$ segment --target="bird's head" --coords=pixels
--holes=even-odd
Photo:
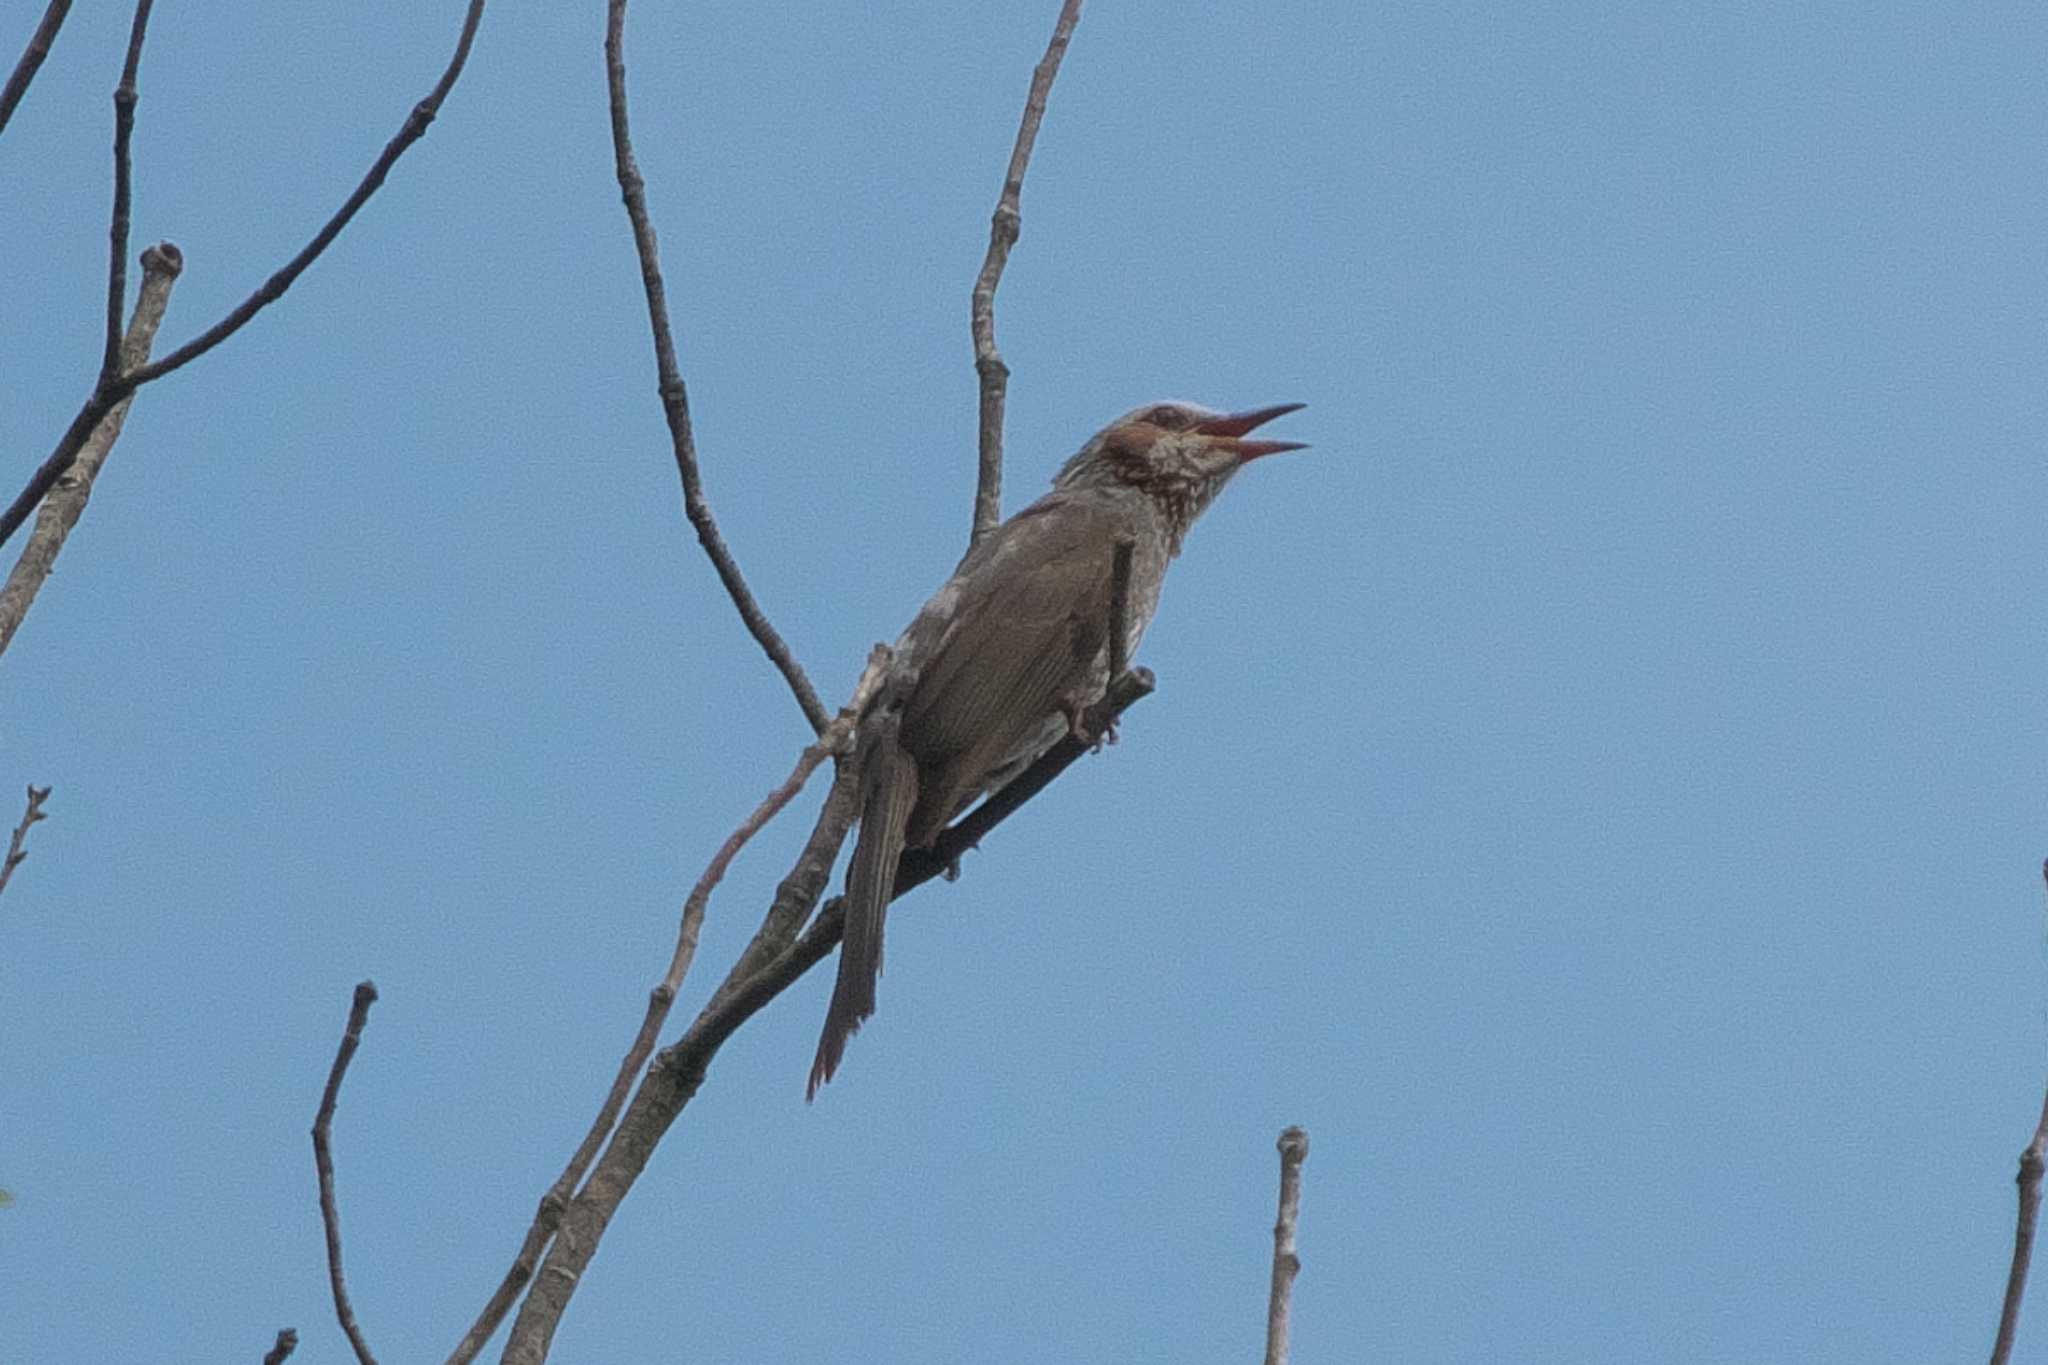
[[[1151,495],[1167,515],[1176,552],[1188,528],[1240,468],[1261,456],[1306,448],[1302,442],[1245,439],[1264,423],[1305,406],[1297,402],[1229,414],[1182,402],[1157,402],[1132,410],[1097,433],[1064,465],[1054,480],[1055,487],[1129,486]]]

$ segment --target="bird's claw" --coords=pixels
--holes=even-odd
[[[1118,742],[1117,718],[1112,716],[1103,721],[1099,730],[1090,723],[1089,710],[1078,698],[1071,697],[1062,701],[1061,708],[1068,725],[1068,736],[1089,746],[1090,753],[1099,753],[1106,744],[1112,745]]]

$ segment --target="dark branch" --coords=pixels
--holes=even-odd
[[[47,55],[70,9],[71,0],[50,0],[42,19],[5,84],[0,90],[0,132],[4,129]]]
[[[907,849],[899,864],[893,897],[898,897],[955,866],[964,853],[978,846],[980,840],[1064,772],[1067,767],[1094,748],[1092,737],[1105,734],[1126,709],[1152,692],[1157,684],[1149,669],[1141,668],[1122,673],[1112,682],[1105,696],[1085,713],[1083,727],[1088,737],[1070,735],[1062,738],[1027,769],[940,834],[930,849]]]
[[[110,222],[110,257],[103,356],[99,382],[102,386],[122,370],[121,357],[131,199],[131,141],[138,94],[136,82],[142,48],[153,0],[137,0],[121,79],[114,93],[115,118],[114,161],[114,196]]]
[[[802,935],[739,985],[728,980],[678,1042],[658,1054],[585,1186],[573,1199],[514,1325],[503,1359],[507,1365],[538,1365],[545,1359],[554,1331],[611,1218],[647,1164],[657,1144],[699,1088],[714,1056],[736,1029],[831,952],[843,933],[843,898],[833,898]],[[906,855],[897,872],[895,898],[944,871],[967,849],[1093,746],[1087,739],[1068,736],[1000,792],[941,835],[933,850]],[[1086,713],[1085,724],[1096,733],[1154,687],[1150,674],[1141,670],[1117,678],[1103,699]],[[806,885],[813,900],[831,864],[829,852]],[[834,853],[842,840],[850,814],[841,814],[829,847]],[[835,803],[829,799],[821,830]],[[806,860],[819,842],[815,833]]]
[[[2020,1311],[2028,1276],[2040,1205],[2044,1166],[2048,1166],[2048,1099],[2044,1099],[2043,1111],[2031,1140],[2020,1156],[2018,1176],[2018,1209],[2014,1249],[1994,1347],[1990,1359],[1991,1365],[2007,1365],[2015,1338]],[[2048,862],[2044,862],[2043,875],[2048,880]]]
[[[159,360],[98,383],[57,444],[13,503],[0,516],[0,544],[4,544],[69,468],[86,439],[112,409],[137,388],[184,366],[234,334],[260,311],[277,300],[322,253],[382,184],[398,158],[424,135],[466,63],[486,0],[471,0],[452,59],[429,94],[417,104],[354,191],[307,245],[254,292],[212,327]]]
[[[1277,1142],[1281,1166],[1278,1215],[1274,1230],[1275,1244],[1270,1287],[1265,1365],[1286,1365],[1289,1354],[1292,1288],[1301,1266],[1296,1250],[1296,1233],[1300,1204],[1300,1171],[1308,1151],[1308,1134],[1298,1126],[1290,1126],[1281,1133]]]
[[[4,890],[15,870],[25,859],[27,855],[24,843],[28,831],[33,824],[46,818],[41,806],[51,793],[51,787],[39,787],[29,783],[27,787],[27,802],[23,818],[14,830],[4,862],[0,864],[0,892]]]
[[[971,294],[971,324],[979,391],[978,474],[970,543],[1000,522],[1004,416],[1009,369],[997,350],[994,331],[993,301],[1011,250],[1021,230],[1020,193],[1051,88],[1080,14],[1081,0],[1064,0],[1050,42],[1034,73],[997,206],[992,217],[989,246]]]
[[[296,1350],[298,1343],[298,1336],[294,1328],[279,1329],[272,1347],[263,1358],[263,1365],[282,1365]]]
[[[331,1152],[331,1127],[342,1081],[361,1040],[370,1007],[378,997],[373,983],[366,980],[355,987],[349,1017],[318,1108],[312,1132],[330,1282],[337,1318],[361,1365],[376,1365],[373,1356],[356,1322],[343,1274],[339,1219],[334,1190],[334,1169]]]
[[[639,259],[657,363],[658,389],[683,489],[685,512],[717,574],[750,633],[782,675],[815,732],[823,733],[831,718],[793,654],[761,610],[721,534],[703,490],[685,385],[678,367],[655,234],[646,206],[644,184],[632,147],[628,115],[623,52],[624,0],[613,0],[609,7],[605,49],[615,169]]]

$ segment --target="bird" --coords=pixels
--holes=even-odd
[[[847,873],[838,971],[805,1095],[810,1100],[840,1067],[849,1038],[874,1011],[886,912],[903,851],[929,847],[948,823],[984,794],[998,790],[1066,734],[1084,734],[1083,715],[1109,686],[1112,603],[1119,543],[1130,545],[1121,659],[1131,658],[1158,605],[1165,573],[1194,523],[1236,473],[1256,458],[1307,447],[1292,441],[1246,439],[1252,431],[1305,405],[1292,402],[1228,414],[1186,402],[1155,402],[1130,411],[1097,432],[1058,471],[1050,491],[978,539],[894,644],[884,674],[857,720],[854,740],[860,832]]]

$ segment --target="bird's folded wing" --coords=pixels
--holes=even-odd
[[[971,779],[998,764],[1086,679],[1107,638],[1114,547],[1119,528],[1113,510],[1085,500],[1060,500],[1054,495],[1005,524],[965,562],[951,619],[920,663],[918,683],[903,718],[903,734],[913,737],[921,762],[945,764]]]

